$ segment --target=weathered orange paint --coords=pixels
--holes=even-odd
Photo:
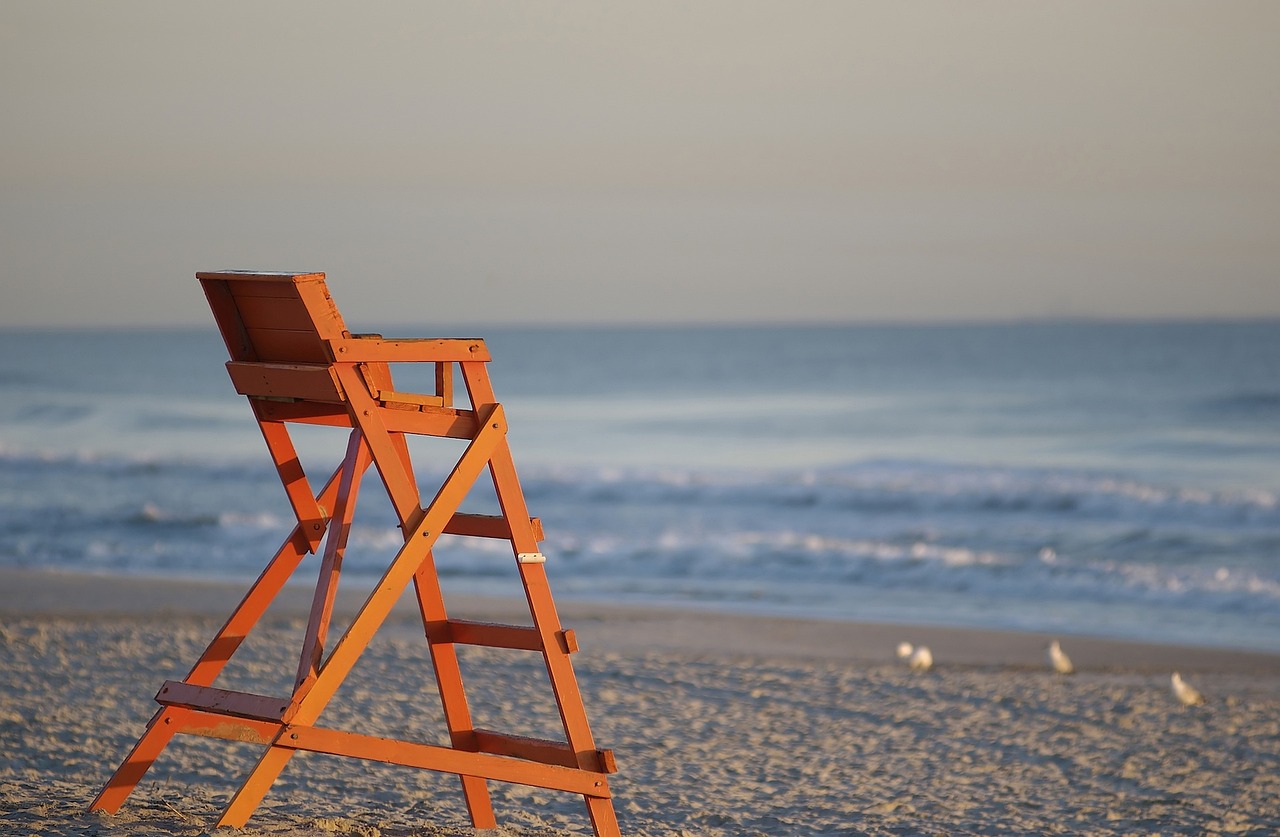
[[[228,371],[238,392],[247,396],[297,520],[296,526],[183,681],[165,681],[156,699],[162,707],[90,808],[116,812],[176,733],[267,745],[216,824],[244,826],[295,751],[306,750],[454,773],[461,777],[466,805],[475,828],[497,827],[486,781],[510,782],[582,794],[596,837],[619,835],[606,775],[616,770],[612,751],[596,749],[569,656],[578,647],[575,635],[560,625],[537,545],[543,536],[541,522],[528,514],[506,437],[507,423],[488,378],[489,351],[480,339],[389,339],[347,332],[322,273],[215,272],[197,273],[229,353]],[[412,580],[449,731],[449,748],[316,727],[316,721]],[[458,661],[456,643],[541,652],[564,726],[565,742],[474,729]],[[216,678],[306,556],[324,546],[293,693],[284,698],[215,688]],[[449,619],[432,554],[436,539],[443,533],[510,541],[534,625],[506,626]],[[361,480],[372,464],[400,521],[404,542],[344,633],[326,656],[326,645],[347,536]],[[291,422],[350,428],[346,457],[318,495],[313,493],[287,428]],[[470,440],[448,477],[424,507],[405,435]],[[391,363],[434,363],[435,393],[404,393],[394,389]],[[503,514],[479,515],[459,511],[464,498],[487,469]],[[454,364],[460,369],[471,408],[453,407]]]

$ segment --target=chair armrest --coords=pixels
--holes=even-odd
[[[491,358],[483,339],[387,339],[372,336],[366,337],[354,337],[328,340],[336,362],[439,362],[490,361]]]

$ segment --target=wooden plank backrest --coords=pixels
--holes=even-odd
[[[323,273],[299,274],[276,273],[216,272],[197,274],[208,299],[232,360],[271,363],[330,363],[332,358],[324,341],[348,336],[342,319],[328,292]]]
[[[247,396],[326,401],[344,400],[329,365],[334,361],[327,340],[349,337],[342,319],[327,290],[324,273],[270,273],[227,271],[197,273],[232,360],[227,366],[238,392]]]

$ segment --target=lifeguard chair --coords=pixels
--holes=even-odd
[[[540,521],[529,516],[506,438],[506,419],[488,378],[489,350],[480,339],[394,339],[348,333],[321,273],[214,272],[197,273],[229,352],[227,368],[237,392],[247,396],[298,522],[184,680],[164,682],[155,699],[161,706],[134,747],[89,808],[115,813],[176,733],[264,744],[266,748],[217,821],[217,826],[244,826],[290,758],[298,751],[311,751],[458,774],[474,828],[497,827],[486,781],[508,782],[583,795],[596,836],[619,835],[606,776],[616,770],[612,753],[594,744],[570,658],[577,646],[573,632],[561,627],[545,572]],[[411,581],[414,587],[448,729],[449,746],[384,738],[319,726],[320,715]],[[542,654],[564,730],[564,741],[505,734],[473,726],[458,661],[457,644],[524,650]],[[319,555],[318,580],[291,695],[269,696],[217,688],[214,681],[305,557]],[[499,625],[449,618],[434,563],[432,547],[443,534],[509,540],[532,618],[532,626]],[[371,465],[378,471],[405,540],[347,629],[325,655],[341,565],[361,479]],[[288,429],[290,423],[350,428],[344,458],[322,489],[315,493],[303,470]],[[465,449],[431,501],[423,505],[410,457],[408,435],[467,440]],[[431,393],[404,393],[393,385],[390,363],[434,363],[436,385]],[[487,469],[502,514],[482,515],[459,511],[464,496]],[[454,405],[454,368],[458,369],[468,398],[464,408]]]

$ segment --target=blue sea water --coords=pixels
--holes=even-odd
[[[544,520],[549,570],[556,596],[810,616],[1024,629],[1280,651],[1280,321],[1255,322],[668,328],[379,329],[403,336],[482,336],[492,349],[491,376],[509,417],[511,442],[531,512]],[[182,331],[0,331],[0,565],[107,573],[251,580],[292,525],[290,512],[247,407],[226,378],[222,343],[211,329]],[[517,584],[506,544],[445,538],[436,555],[447,590],[512,595]],[[368,479],[344,567],[351,578],[379,574],[400,538],[372,476]],[[312,481],[322,483],[344,448],[342,433],[304,427],[299,446]],[[449,442],[415,444],[425,494],[429,497],[460,451]],[[464,507],[493,511],[483,480]]]

